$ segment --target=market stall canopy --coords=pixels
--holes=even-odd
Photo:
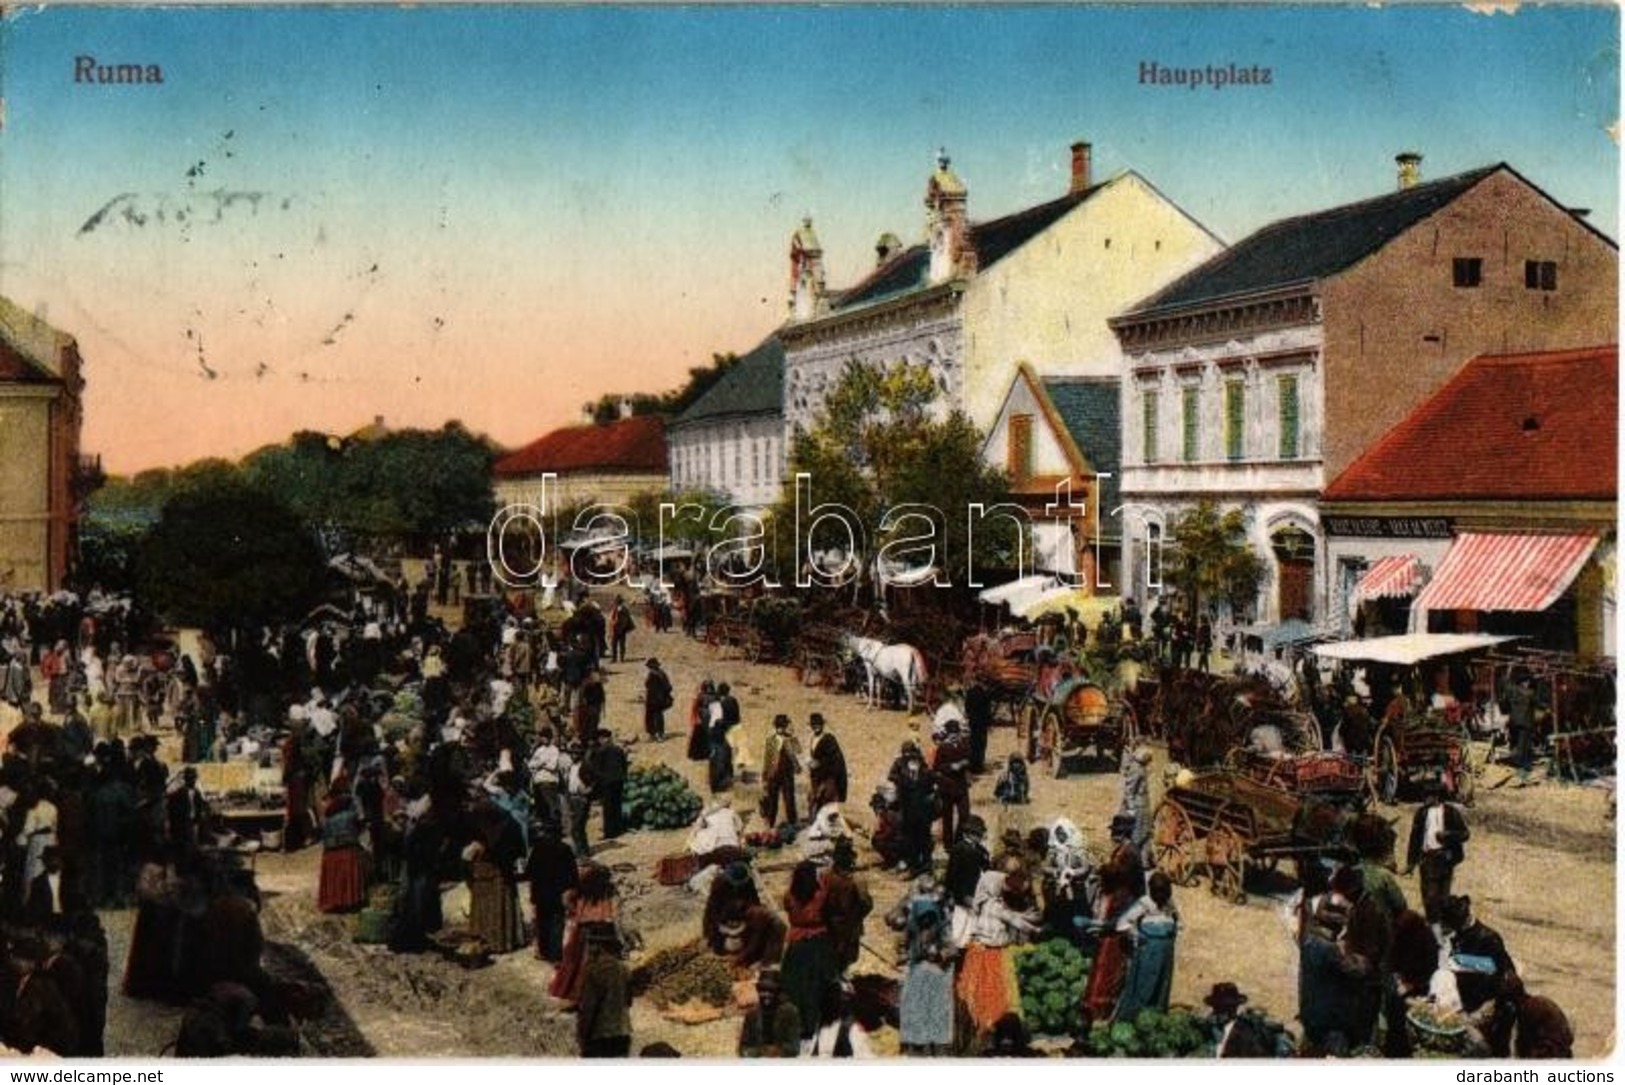
[[[1048,613],[1063,613],[1068,609],[1075,611],[1086,625],[1092,628],[1097,625],[1104,614],[1119,607],[1122,601],[1116,596],[1091,595],[1078,588],[1061,586],[1049,589],[1017,606],[1011,608],[1014,615],[1021,618],[1031,620]]]
[[[1595,534],[1504,534],[1463,532],[1438,567],[1432,580],[1413,603],[1413,611],[1454,610],[1539,612],[1547,609],[1566,591],[1599,543]]]
[[[658,561],[667,560],[689,560],[695,557],[694,551],[683,547],[668,544],[652,552],[648,557],[652,560]]]
[[[1387,664],[1398,666],[1410,666],[1435,658],[1489,648],[1517,638],[1513,637],[1481,634],[1413,633],[1357,640],[1336,641],[1312,646],[1309,651],[1324,659]]]
[[[1378,561],[1367,570],[1355,587],[1351,597],[1351,603],[1357,605],[1366,600],[1408,597],[1416,592],[1421,582],[1421,566],[1417,557],[1411,553],[1386,557]]]
[[[983,590],[978,595],[979,601],[990,605],[1009,604],[1014,610],[1025,602],[1059,586],[1059,582],[1053,577],[1045,575],[1036,575],[1018,579],[1005,584]]]

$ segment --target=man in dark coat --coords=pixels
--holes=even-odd
[[[201,792],[197,785],[197,770],[189,766],[183,770],[180,784],[166,797],[166,805],[169,839],[173,842],[189,846],[197,845],[206,827],[206,806]]]
[[[589,768],[593,783],[593,800],[601,805],[604,839],[614,839],[623,834],[623,795],[629,768],[627,754],[607,727],[597,730],[597,744],[588,752]]]
[[[557,818],[547,818],[533,828],[534,841],[526,866],[531,900],[536,916],[536,954],[539,959],[557,964],[561,959],[566,913],[564,894],[578,885],[579,879],[577,860],[569,844],[563,840]]]
[[[903,743],[899,757],[893,763],[887,778],[897,786],[906,873],[914,877],[930,870],[933,849],[932,828],[936,803],[935,782],[917,745],[911,739]]]
[[[822,713],[814,712],[809,717],[809,725],[813,738],[809,752],[809,810],[815,811],[831,802],[846,803],[848,788],[848,771],[843,751],[836,737],[826,729],[826,722]]]
[[[48,954],[46,948],[32,937],[26,937],[13,944],[10,955],[9,970],[17,979],[13,1001],[2,1038],[8,1046],[29,1055],[39,1046],[63,1057],[72,1057],[78,1053],[80,1038],[78,1016],[57,982],[44,969]]]
[[[747,1014],[742,1024],[737,1049],[739,1058],[794,1058],[800,1054],[801,1029],[798,1011],[793,1003],[782,999],[778,968],[764,968],[757,979],[757,1007]]]
[[[1443,904],[1450,894],[1454,868],[1464,859],[1463,845],[1470,835],[1460,806],[1446,802],[1442,784],[1433,780],[1428,785],[1425,800],[1414,815],[1408,846],[1405,875],[1420,867],[1420,884],[1424,914],[1431,924],[1439,921]]]
[[[962,733],[958,721],[951,718],[945,721],[943,737],[933,750],[933,772],[941,809],[942,842],[945,849],[951,848],[957,837],[956,826],[964,822],[971,813],[969,771],[971,760],[969,745]]]
[[[959,838],[950,851],[944,885],[948,897],[955,904],[968,908],[972,905],[977,884],[990,865],[991,858],[986,845],[986,825],[981,817],[972,814],[962,825]]]
[[[1440,908],[1441,924],[1450,940],[1453,955],[1458,958],[1473,958],[1473,963],[1493,971],[1465,970],[1456,972],[1456,983],[1463,1011],[1474,1019],[1493,1056],[1502,1058],[1509,1057],[1516,1010],[1504,996],[1518,972],[1499,933],[1481,922],[1472,914],[1470,898],[1466,896],[1449,896]]]
[[[971,774],[980,774],[986,771],[986,756],[989,732],[992,726],[994,711],[992,690],[984,681],[977,679],[965,690],[964,701],[965,716],[969,734],[970,770]]]
[[[646,663],[645,694],[645,713],[644,724],[646,734],[655,741],[662,741],[665,737],[665,713],[674,703],[672,685],[659,660],[651,657]]]

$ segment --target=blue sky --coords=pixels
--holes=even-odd
[[[532,438],[602,391],[666,388],[717,350],[746,350],[783,316],[788,237],[802,213],[815,214],[835,285],[860,275],[882,230],[916,241],[924,228],[920,200],[934,150],[945,145],[969,187],[972,216],[989,218],[1064,192],[1070,141],[1093,141],[1097,173],[1134,168],[1220,236],[1233,241],[1270,220],[1390,190],[1396,151],[1419,150],[1430,178],[1505,159],[1565,204],[1592,207],[1594,224],[1617,237],[1619,27],[1615,8],[1554,6],[1483,15],[1458,7],[730,7],[592,7],[127,9],[68,7],[14,13],[0,28],[0,89],[7,101],[0,156],[0,291],[78,335],[91,368],[86,441],[120,469],[248,450],[298,427],[350,429],[381,413],[405,425],[459,417],[509,443]],[[1139,64],[1261,66],[1272,70],[1270,87],[1189,90],[1141,85]],[[77,56],[162,66],[162,86],[74,86]],[[93,212],[123,192],[167,221],[138,228],[119,218],[81,234]],[[181,428],[136,406],[155,380],[172,393],[190,422]],[[222,209],[216,191],[260,194]]]

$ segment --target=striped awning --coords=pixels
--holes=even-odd
[[[1353,590],[1351,603],[1356,606],[1366,600],[1372,599],[1409,597],[1419,588],[1422,568],[1416,555],[1404,554],[1382,558],[1367,570]]]
[[[1413,612],[1438,610],[1512,611],[1533,612],[1546,610],[1566,591],[1599,543],[1596,535],[1461,533],[1413,605]]]

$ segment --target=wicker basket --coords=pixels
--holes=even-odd
[[[1413,1043],[1418,1047],[1437,1052],[1451,1054],[1462,1054],[1470,1046],[1471,1040],[1469,1027],[1465,1021],[1429,1021],[1421,1019],[1414,1009],[1407,1012],[1407,1026]]]

